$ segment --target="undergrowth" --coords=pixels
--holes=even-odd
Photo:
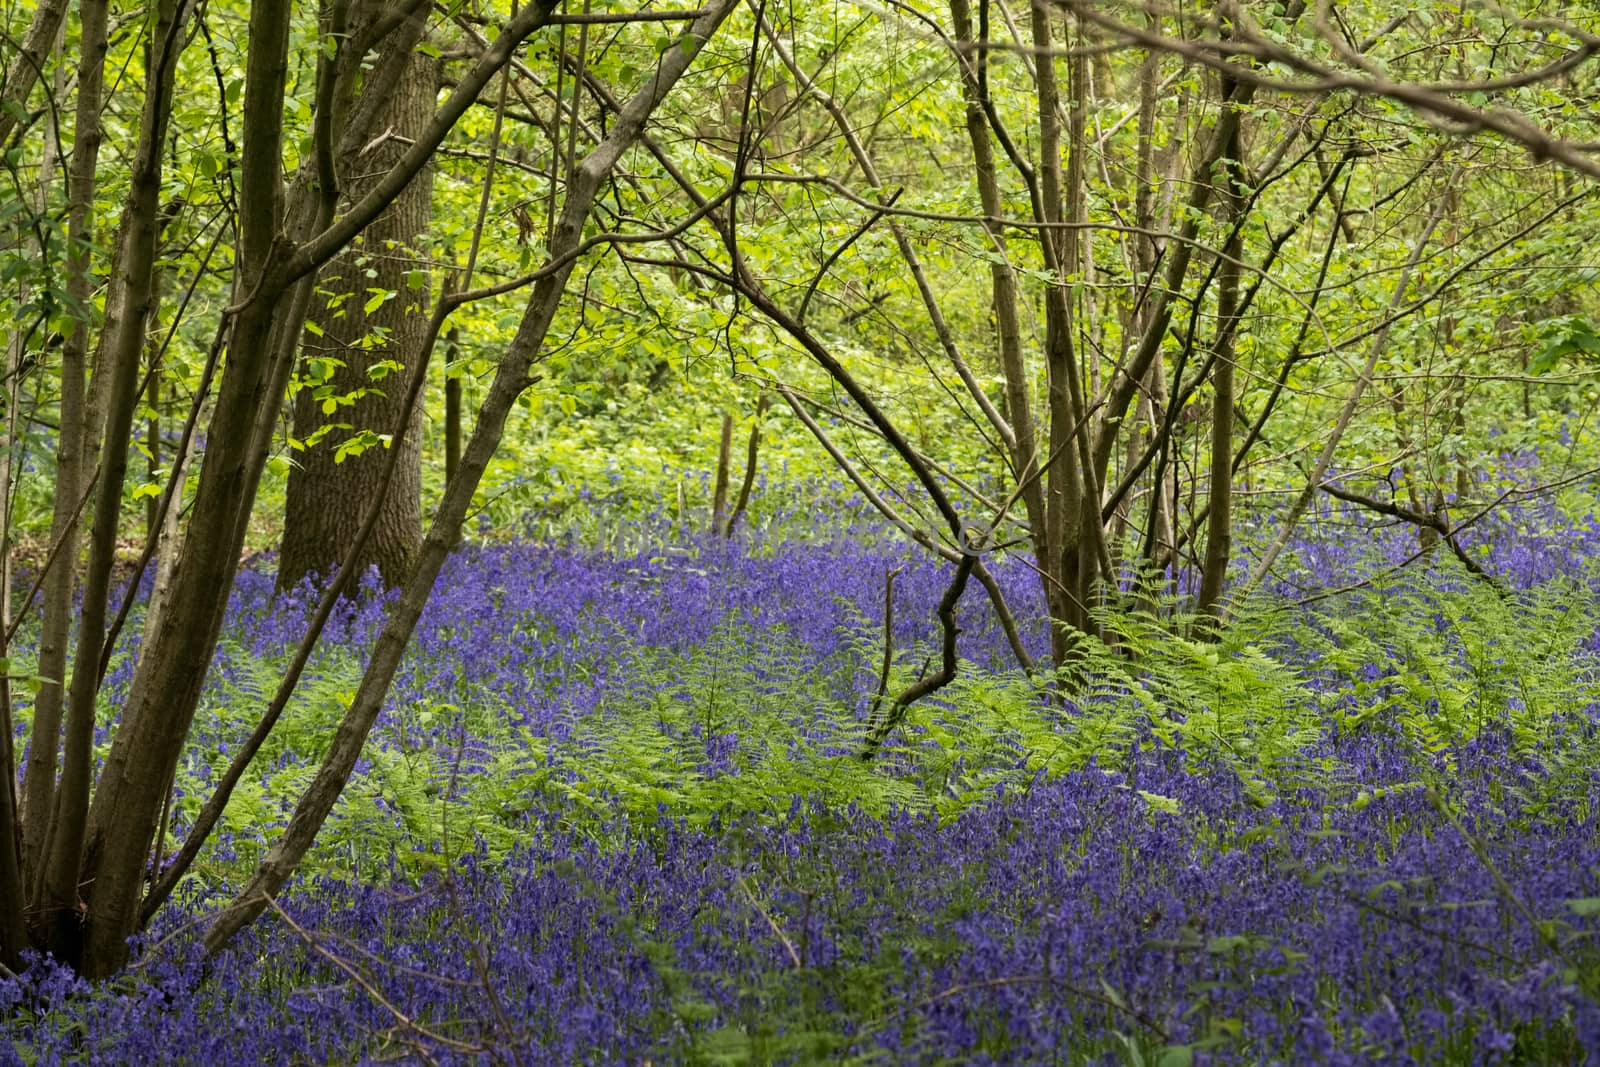
[[[636,827],[667,816],[697,827],[750,815],[775,819],[799,800],[852,808],[880,817],[899,809],[931,812],[946,822],[1003,792],[1089,766],[1135,772],[1138,753],[1167,750],[1236,780],[1251,804],[1264,808],[1282,794],[1316,788],[1359,808],[1389,793],[1451,783],[1456,751],[1489,730],[1509,732],[1513,757],[1537,772],[1513,787],[1522,817],[1587,818],[1600,741],[1593,714],[1600,703],[1597,598],[1576,583],[1550,583],[1510,598],[1483,585],[1437,582],[1368,587],[1323,603],[1315,615],[1269,607],[1245,613],[1215,639],[1181,636],[1168,618],[1132,613],[1102,615],[1100,637],[1080,639],[1067,673],[1059,679],[963,664],[954,682],[914,708],[876,761],[859,759],[883,653],[882,637],[858,612],[838,645],[825,654],[781,628],[760,628],[733,612],[690,648],[663,647],[612,634],[605,683],[583,707],[568,703],[538,725],[491,690],[465,686],[389,708],[318,847],[317,864],[353,874],[396,858],[421,871],[480,844],[497,857],[527,839],[527,814],[554,810],[572,830],[595,834],[622,814]],[[253,861],[287,815],[360,677],[361,648],[347,643],[324,651],[228,808],[212,860],[219,875]],[[229,668],[200,715],[199,736],[175,789],[174,836],[180,833],[270,695],[287,655],[255,655],[236,639],[223,647]],[[1329,740],[1372,737],[1409,754],[1428,775],[1376,783],[1329,755]],[[543,641],[575,672],[598,670],[590,642],[565,640],[532,615],[498,619],[500,626]],[[927,668],[933,645],[925,640],[894,649],[885,689],[894,693]],[[1172,799],[1142,792],[1152,809],[1176,813]]]
[[[885,635],[861,602],[832,603],[833,625],[815,625],[815,603],[788,612],[782,589],[714,599],[728,579],[715,560],[680,562],[672,580],[701,594],[630,592],[668,579],[649,559],[618,561],[563,604],[526,576],[527,555],[481,565],[482,595],[421,632],[360,765],[281,916],[255,925],[238,947],[249,981],[214,980],[189,931],[276,837],[354,691],[382,603],[354,603],[341,616],[137,972],[92,997],[41,970],[4,1034],[43,1061],[92,1033],[118,1062],[137,1062],[171,1033],[209,1033],[191,1062],[365,1062],[384,1053],[394,1016],[371,991],[404,1005],[417,1043],[439,1061],[476,1062],[521,1047],[528,1062],[1105,1064],[1172,1067],[1201,1062],[1579,1063],[1598,1025],[1600,858],[1593,841],[1600,750],[1596,599],[1586,583],[1551,583],[1510,595],[1447,575],[1363,587],[1302,610],[1266,604],[1209,639],[1169,617],[1106,613],[1060,676],[1027,676],[985,657],[983,620],[964,616],[966,659],[953,683],[914,707],[875,761],[860,758],[877,692],[897,693],[928,669],[936,648],[923,620],[901,616],[882,678]],[[293,602],[235,615],[174,791],[171,849],[269,699],[291,650]],[[206,1030],[205,1019],[316,1018],[317,1026]],[[549,564],[552,583],[574,572],[568,559]]]

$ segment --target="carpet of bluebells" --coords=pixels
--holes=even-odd
[[[1272,595],[1285,603],[1369,577],[1371,585],[1253,623],[1197,660],[1184,708],[1142,705],[1142,721],[1095,712],[1119,687],[1090,685],[1065,709],[1028,690],[980,593],[962,602],[964,682],[913,715],[903,740],[870,770],[853,755],[877,679],[885,570],[896,567],[895,677],[909,680],[926,659],[946,571],[880,538],[722,543],[664,535],[637,553],[530,544],[463,549],[442,578],[366,760],[306,875],[219,959],[203,961],[196,932],[286,817],[382,617],[383,597],[370,590],[340,614],[295,709],[182,898],[157,922],[128,976],[92,991],[46,960],[0,985],[0,1063],[1015,1064],[1575,1064],[1600,1061],[1600,790],[1596,608],[1600,526],[1545,503],[1506,514],[1472,546],[1508,589],[1486,590],[1444,556],[1386,574],[1417,548],[1411,531],[1361,529],[1331,512],[1308,526]],[[175,836],[249,725],[315,598],[271,596],[271,572],[242,575],[194,754],[180,776]],[[1041,652],[1036,578],[1003,559],[995,568]],[[1240,737],[1221,743],[1227,708],[1195,709],[1233,699],[1256,701]],[[1011,713],[1051,727],[1071,756],[1058,758]],[[1271,731],[1277,702],[1293,727]],[[1205,677],[1234,680],[1207,696]]]

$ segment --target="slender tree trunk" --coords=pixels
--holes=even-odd
[[[1141,60],[1138,77],[1139,97],[1138,137],[1135,169],[1134,222],[1142,232],[1134,237],[1133,259],[1136,276],[1132,306],[1128,306],[1129,336],[1123,343],[1123,362],[1129,358],[1129,340],[1143,335],[1149,314],[1148,287],[1153,285],[1160,258],[1155,238],[1161,173],[1156,166],[1155,142],[1156,132],[1158,54],[1149,50]],[[1157,546],[1172,543],[1167,471],[1163,453],[1150,480],[1141,555],[1144,561],[1133,578],[1142,606],[1153,613],[1158,608],[1160,583],[1147,563],[1155,557]],[[1159,353],[1145,374],[1137,409],[1149,443],[1155,443],[1166,416],[1165,364]],[[1160,29],[1159,15],[1147,16],[1154,29]],[[1128,462],[1131,467],[1136,458],[1131,441]]]
[[[1082,353],[1091,348],[1091,318],[1076,282],[1093,283],[1093,259],[1081,227],[1086,219],[1086,169],[1089,152],[1087,114],[1090,98],[1088,78],[1091,57],[1073,54],[1069,59],[1069,98],[1067,113],[1067,165],[1064,180],[1064,229],[1057,301],[1064,310],[1059,312],[1068,341],[1063,352],[1071,439],[1079,462],[1078,493],[1078,584],[1085,613],[1100,596],[1099,583],[1115,583],[1118,576],[1110,558],[1102,515],[1104,474],[1092,460],[1093,420],[1088,404]],[[1090,615],[1080,628],[1092,633],[1096,628]]]
[[[22,838],[14,771],[13,724],[10,703],[8,698],[0,707],[0,772],[7,776],[0,786],[0,964],[15,970],[19,965],[21,953],[28,945],[22,863]]]
[[[459,375],[448,375],[448,369],[445,384],[445,471],[447,483],[454,479],[460,466],[462,441],[462,384]],[[459,328],[452,328],[447,351],[447,368],[456,358],[459,348]]]
[[[759,399],[747,443],[745,468],[740,490],[723,532],[726,537],[732,537],[740,519],[745,513],[750,501],[757,474],[760,442],[764,420],[771,406],[770,394],[763,394]]]
[[[991,264],[991,306],[994,313],[1000,365],[1005,383],[1006,415],[1014,431],[1011,465],[1018,483],[1024,486],[1021,496],[1035,543],[1035,555],[1046,600],[1053,618],[1063,618],[1068,604],[1060,593],[1060,574],[1045,518],[1045,502],[1042,480],[1035,477],[1039,467],[1032,399],[1032,379],[1023,355],[1016,275],[1010,263],[1006,238],[998,221],[1005,212],[998,180],[990,130],[984,108],[982,66],[987,60],[987,50],[976,48],[958,55],[965,106],[965,122],[974,162],[977,186],[985,220],[985,233],[997,256]],[[950,4],[958,45],[975,44],[969,0],[951,0]]]
[[[733,420],[732,415],[724,414],[720,428],[718,455],[714,478],[711,529],[713,536],[721,536],[723,532],[730,475]]]
[[[328,424],[343,425],[297,453],[288,480],[278,588],[289,588],[309,574],[324,574],[344,557],[359,530],[376,473],[383,466],[384,446],[371,446],[357,454],[342,455],[339,448],[357,433],[387,434],[403,406],[404,383],[428,324],[427,287],[417,246],[429,225],[432,203],[432,166],[425,169],[353,245],[322,269],[303,347],[302,375],[309,381],[295,393],[293,436],[305,443]],[[358,201],[374,182],[367,175],[384,175],[431,120],[439,81],[435,61],[412,47],[409,35],[395,34],[387,46],[412,52],[376,121],[381,136],[343,163],[342,172],[351,176],[345,195]],[[386,495],[383,514],[359,565],[377,567],[386,585],[400,583],[421,542],[421,436],[416,425],[403,438],[400,463]],[[382,6],[370,3],[364,20],[379,17]]]
[[[81,525],[79,506],[90,475],[84,465],[92,444],[86,409],[87,355],[90,323],[75,315],[63,343],[57,442],[57,473],[51,525],[51,543],[58,546],[56,561],[46,576],[37,673],[44,679],[35,700],[28,761],[24,770],[21,808],[24,821],[24,868],[32,872],[41,866],[44,840],[54,803],[69,635],[73,615]],[[102,127],[100,119],[109,4],[104,0],[84,0],[80,8],[80,45],[74,137],[68,176],[68,237],[65,290],[77,308],[88,308],[92,286],[93,203]]]
[[[1437,510],[1435,503],[1439,493],[1436,479],[1427,476],[1428,465],[1425,459],[1419,461],[1414,458],[1403,461],[1398,470],[1398,482],[1403,487],[1413,512],[1419,514],[1434,514]],[[1394,421],[1395,442],[1399,454],[1403,456],[1415,456],[1416,452],[1405,395],[1406,383],[1397,381],[1387,395],[1388,404]],[[1439,542],[1439,529],[1426,523],[1413,525],[1417,535],[1419,552],[1430,552]]]
[[[161,436],[161,368],[155,361],[158,354],[159,345],[151,345],[151,359],[147,366],[147,382],[145,400],[151,411],[146,423],[147,479],[152,485],[159,480],[162,445]],[[160,495],[153,495],[146,498],[146,536],[153,539],[159,536],[160,514]]]
[[[91,537],[68,705],[61,776],[47,840],[39,912],[48,945],[57,958],[77,965],[82,949],[78,888],[89,806],[99,670],[121,512],[122,495],[146,326],[150,317],[160,220],[162,162],[178,56],[187,40],[186,23],[193,11],[191,0],[159,0],[149,38],[147,70],[151,71],[119,246],[119,269],[113,285],[120,290],[123,310],[115,333],[102,334],[99,361],[109,372],[107,422],[103,435]]]
[[[163,606],[170,593],[173,568],[181,547],[181,523],[184,489],[193,457],[192,449],[173,456],[173,470],[167,475],[174,485],[172,500],[160,522],[159,529],[156,533],[155,570],[146,611],[147,625],[142,635],[142,644],[152,640],[163,614]]]
[[[239,509],[249,510],[254,487],[246,467],[246,453],[254,421],[263,409],[272,410],[264,378],[266,352],[281,285],[268,276],[282,216],[281,140],[291,3],[273,0],[252,5],[241,167],[238,272],[235,291],[246,303],[229,325],[229,363],[210,425],[207,452],[185,548],[174,571],[173,591],[155,637],[145,645],[94,799],[83,871],[89,890],[83,968],[91,977],[104,977],[122,966],[137,909],[137,894],[154,829],[211,657],[225,599],[215,593],[230,586],[238,551],[232,540]]]
[[[21,828],[17,820],[17,800],[13,746],[12,695],[9,678],[0,672],[0,769],[5,776],[0,799],[0,903],[4,903],[8,913],[0,923],[0,962],[14,967],[26,942],[22,882]],[[9,343],[5,369],[6,399],[4,447],[0,454],[0,658],[9,654],[6,636],[11,620],[12,568],[10,546],[12,522],[12,488],[16,463],[20,385],[23,372],[23,335],[17,331]]]
[[[1202,157],[1194,164],[1189,195],[1178,234],[1167,242],[1165,254],[1166,269],[1161,282],[1151,286],[1148,317],[1133,355],[1112,379],[1107,391],[1105,408],[1100,415],[1094,450],[1095,469],[1103,473],[1116,446],[1120,425],[1148,372],[1159,356],[1172,317],[1174,295],[1181,293],[1198,235],[1200,219],[1207,213],[1215,187],[1212,176],[1231,139],[1242,109],[1254,97],[1254,84],[1237,82],[1227,91],[1222,110]]]
[[[1099,521],[1098,493],[1089,491],[1086,442],[1088,438],[1068,290],[1069,276],[1077,267],[1076,230],[1062,230],[1059,225],[1081,212],[1082,150],[1081,107],[1074,106],[1068,172],[1063,175],[1061,105],[1052,49],[1054,8],[1044,0],[1032,0],[1032,35],[1036,47],[1047,50],[1037,63],[1038,117],[1040,128],[1040,187],[1044,222],[1051,227],[1041,238],[1047,268],[1054,277],[1045,294],[1050,456],[1056,457],[1047,475],[1046,528],[1049,547],[1056,558],[1064,612],[1053,629],[1053,654],[1058,665],[1067,661],[1074,644],[1073,632],[1092,629],[1089,607],[1096,576],[1096,555],[1089,550],[1104,534]],[[1073,57],[1069,84],[1081,92],[1080,58]]]
[[[1222,223],[1230,232],[1218,270],[1218,296],[1215,356],[1208,505],[1207,541],[1196,612],[1204,616],[1218,616],[1231,552],[1233,427],[1236,402],[1234,357],[1241,272],[1242,234],[1238,218],[1243,202],[1244,169],[1240,160],[1242,140],[1239,121],[1233,124],[1220,166],[1223,187],[1220,193]]]

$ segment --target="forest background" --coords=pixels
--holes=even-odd
[[[1106,661],[1139,661],[1141,644],[1214,645],[1279,583],[1302,522],[1330,503],[1404,530],[1411,547],[1388,567],[1446,565],[1503,602],[1513,590],[1474,530],[1542,501],[1576,522],[1593,513],[1600,332],[1594,325],[1597,25],[1587,10],[1545,5],[1220,4],[1205,8],[1007,1],[807,5],[719,0],[704,8],[444,3],[51,0],[6,8],[0,112],[5,451],[0,451],[0,632],[17,643],[0,684],[0,962],[15,970],[31,948],[105,978],[187,875],[291,700],[339,601],[372,566],[394,595],[325,750],[277,835],[205,935],[213,952],[269,906],[304,858],[358,764],[437,578],[461,540],[575,542],[618,552],[663,524],[760,545],[866,528],[920,547],[941,574],[927,661],[891,677],[892,640],[857,745],[870,761],[915,707],[959,675],[957,603],[982,597],[1021,676],[1062,700]],[[316,600],[247,737],[206,799],[171,810],[242,559],[274,570],[277,593]],[[113,704],[105,686],[117,663],[131,672]]]

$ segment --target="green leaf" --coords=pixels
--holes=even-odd
[[[1194,1062],[1194,1053],[1192,1047],[1187,1045],[1169,1045],[1162,1050],[1156,1062],[1157,1067],[1191,1067]]]
[[[1241,846],[1247,847],[1259,841],[1273,837],[1276,831],[1274,827],[1268,826],[1256,826],[1240,834],[1237,839],[1237,843]]]
[[[1179,801],[1173,798],[1140,790],[1138,794],[1152,810],[1173,815],[1181,814],[1181,807]]]
[[[1600,897],[1589,897],[1569,899],[1566,903],[1569,910],[1581,917],[1591,917],[1600,916]]]
[[[1580,354],[1600,356],[1600,336],[1591,322],[1579,316],[1562,316],[1545,321],[1542,325],[1546,344],[1531,358],[1528,369],[1531,374],[1540,375],[1549,373],[1563,357]]]

